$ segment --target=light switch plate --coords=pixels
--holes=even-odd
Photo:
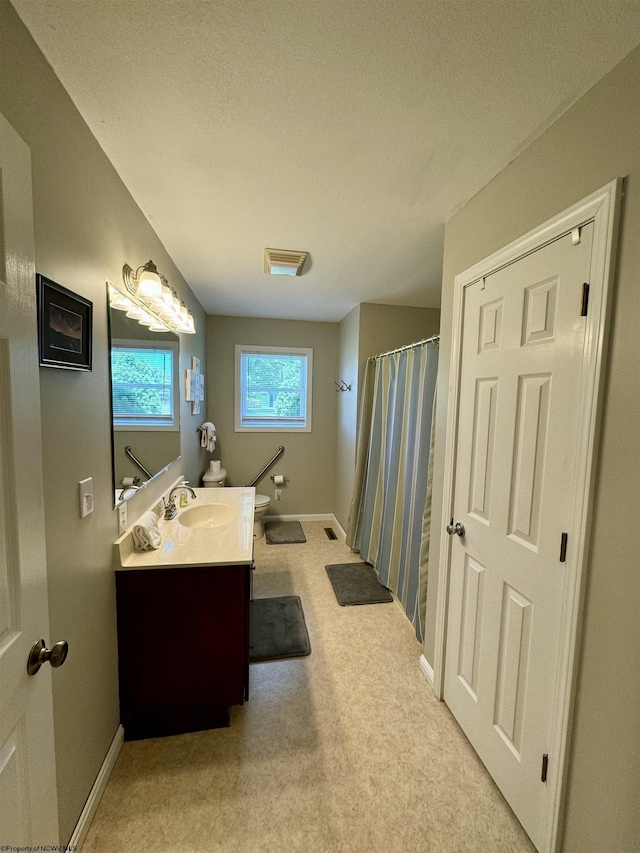
[[[92,478],[87,478],[79,482],[79,495],[80,517],[83,518],[93,512],[93,482]]]
[[[126,502],[122,502],[117,508],[118,516],[118,532],[120,536],[125,533],[127,526],[127,506]]]

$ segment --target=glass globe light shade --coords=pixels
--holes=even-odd
[[[162,295],[162,283],[160,277],[153,264],[149,262],[138,276],[138,284],[136,294],[139,298],[145,299],[156,300]]]

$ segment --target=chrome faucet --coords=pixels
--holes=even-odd
[[[178,485],[171,489],[165,504],[164,520],[172,520],[177,514],[177,510],[173,496],[174,492],[184,489],[190,492],[193,499],[197,498],[195,491],[185,483]]]

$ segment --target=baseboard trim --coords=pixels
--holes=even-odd
[[[427,682],[433,690],[434,688],[434,673],[432,665],[428,662],[424,654],[419,657],[419,666]]]
[[[346,542],[346,533],[344,529],[340,523],[337,519],[335,515],[333,515],[332,518],[333,525],[337,528],[337,534],[339,538],[342,542]]]
[[[72,835],[67,847],[80,851],[88,832],[124,741],[124,730],[121,724],[118,728],[100,769]]]
[[[292,521],[297,520],[302,522],[305,521],[320,521],[335,522],[335,517],[333,514],[327,513],[325,514],[298,514],[276,515],[265,515],[263,521],[277,520],[278,521]]]

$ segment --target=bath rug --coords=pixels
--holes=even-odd
[[[381,584],[373,567],[365,563],[346,563],[325,566],[330,581],[339,604],[343,606],[359,605],[392,602],[393,598],[388,589]]]
[[[310,642],[300,598],[295,595],[269,598],[255,599],[252,603],[250,638],[250,662],[255,662],[302,657],[310,654],[311,650]]]
[[[291,544],[306,543],[306,539],[299,521],[275,521],[269,521],[264,524],[267,544]]]

